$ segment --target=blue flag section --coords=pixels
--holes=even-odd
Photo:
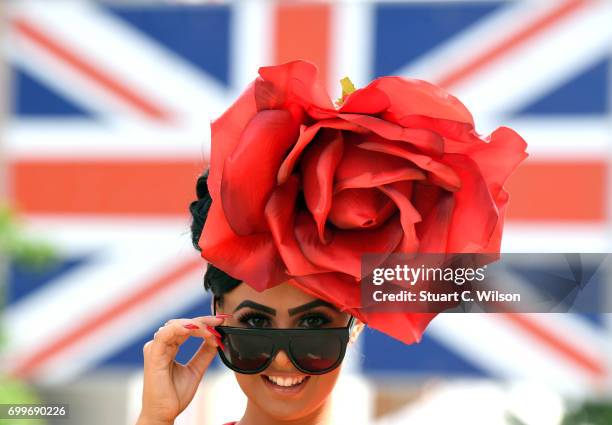
[[[294,4],[253,1],[243,8],[234,3],[184,4],[62,2],[47,8],[40,2],[13,2],[10,6],[10,45],[6,54],[12,77],[11,112],[7,134],[14,197],[33,233],[45,238],[58,250],[60,261],[41,271],[11,264],[6,322],[10,370],[36,380],[67,380],[106,368],[142,368],[142,346],[166,320],[210,314],[210,299],[202,287],[205,263],[191,246],[187,197],[195,196],[195,181],[209,159],[210,125],[257,74],[257,67],[283,60],[285,42],[293,39],[292,26],[283,21]],[[525,136],[531,152],[523,174],[514,182],[502,248],[511,252],[610,252],[609,191],[606,184],[610,155],[612,10],[601,2],[534,2],[509,1],[450,1],[325,3],[325,43],[307,50],[322,61],[324,84],[338,90],[338,75],[369,81],[384,74],[423,79],[442,85],[466,104],[482,130],[506,123]],[[596,311],[573,314],[443,314],[433,320],[420,343],[408,346],[368,328],[359,344],[359,366],[366,376],[461,376],[507,379],[553,376],[560,387],[584,386],[608,376],[606,346],[610,339],[609,321]],[[157,191],[186,197],[172,209],[155,198]],[[201,342],[192,338],[181,349],[178,361],[186,361]],[[53,187],[71,187],[56,198],[39,187],[43,182]],[[562,213],[550,206],[548,195],[573,212]],[[611,300],[604,283],[594,297]],[[546,190],[530,195],[529,189],[544,185]],[[536,267],[520,273],[538,274]],[[550,181],[539,177],[553,173]]]

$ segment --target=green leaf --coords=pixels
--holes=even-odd
[[[340,82],[342,90],[342,96],[336,100],[336,105],[341,106],[342,105],[346,97],[355,91],[356,91],[356,89],[349,77],[344,77],[344,78],[340,80]]]
[[[342,89],[342,94],[343,98],[348,95],[356,91],[356,89],[349,77],[346,77],[340,80],[340,81]]]
[[[24,382],[0,374],[0,404],[34,404],[42,402],[35,392]],[[29,424],[37,424],[42,425],[47,423],[48,421],[44,419],[22,419],[18,420],[10,419],[0,419],[0,425],[14,425],[18,423]]]
[[[11,257],[18,261],[34,267],[39,267],[47,265],[53,261],[56,256],[52,247],[46,242],[39,240],[34,240],[25,236],[21,225],[18,221],[16,214],[6,205],[0,204],[0,255]]]
[[[562,421],[562,425],[582,425],[586,424],[593,425],[608,425],[612,423],[612,402],[604,400],[588,400],[571,410]]]

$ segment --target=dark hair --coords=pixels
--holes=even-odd
[[[196,250],[201,251],[198,243],[212,203],[212,199],[209,192],[207,183],[209,172],[207,168],[201,176],[197,179],[196,188],[196,192],[197,200],[190,203],[189,209],[192,217],[191,232],[192,244]],[[222,301],[222,295],[230,291],[240,284],[241,281],[232,277],[209,262],[203,281],[204,287],[207,291],[211,291],[216,298]]]

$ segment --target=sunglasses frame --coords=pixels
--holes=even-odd
[[[262,366],[256,369],[251,369],[247,370],[239,368],[232,364],[225,354],[221,347],[217,347],[217,350],[223,363],[230,369],[242,374],[256,374],[261,372],[268,368],[280,350],[284,350],[291,362],[300,372],[311,375],[319,375],[331,372],[340,365],[344,358],[346,353],[346,349],[350,338],[350,333],[355,317],[351,315],[348,324],[344,327],[311,329],[301,328],[251,328],[227,326],[216,326],[215,328],[221,335],[221,340],[224,341],[227,335],[236,335],[263,336],[272,340],[273,343],[270,356]],[[335,335],[341,344],[341,348],[338,358],[333,365],[323,370],[317,371],[313,371],[305,369],[298,364],[291,350],[291,340],[295,337],[302,337],[306,336],[319,337],[322,333]],[[213,313],[217,313],[214,306],[216,300],[213,300]]]

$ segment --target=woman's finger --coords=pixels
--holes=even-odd
[[[204,316],[193,318],[194,322],[204,325],[204,331],[213,337],[206,338],[199,348],[186,365],[189,367],[201,378],[216,355],[218,346],[223,347],[219,332],[214,329],[214,326],[221,325],[226,318],[232,315],[223,315],[221,316]]]
[[[216,355],[218,343],[217,337],[213,335],[211,338],[205,339],[189,361],[186,366],[193,370],[197,375],[197,376],[201,378]]]
[[[220,316],[222,315],[218,316],[202,316],[193,318],[192,320],[196,323],[200,325],[207,326],[212,326],[212,327],[221,325],[227,317],[231,317],[231,315],[226,315]]]
[[[217,337],[214,335],[216,331],[210,331],[214,325],[217,325],[223,322],[223,318],[216,318],[213,316],[204,316],[191,319],[174,319],[170,320],[155,333],[152,341],[146,344],[146,349],[143,350],[145,371],[166,370],[174,360],[181,345],[191,336],[203,338],[205,341],[209,341],[209,345],[216,345]],[[209,323],[213,326],[209,328],[205,323]]]
[[[185,342],[189,336],[198,336],[202,337],[211,336],[211,334],[203,329],[198,325],[187,319],[174,319],[158,329],[155,333],[152,342],[148,351],[150,359],[163,359],[163,363],[167,363],[174,358],[181,344]],[[145,361],[148,359],[145,356]]]

